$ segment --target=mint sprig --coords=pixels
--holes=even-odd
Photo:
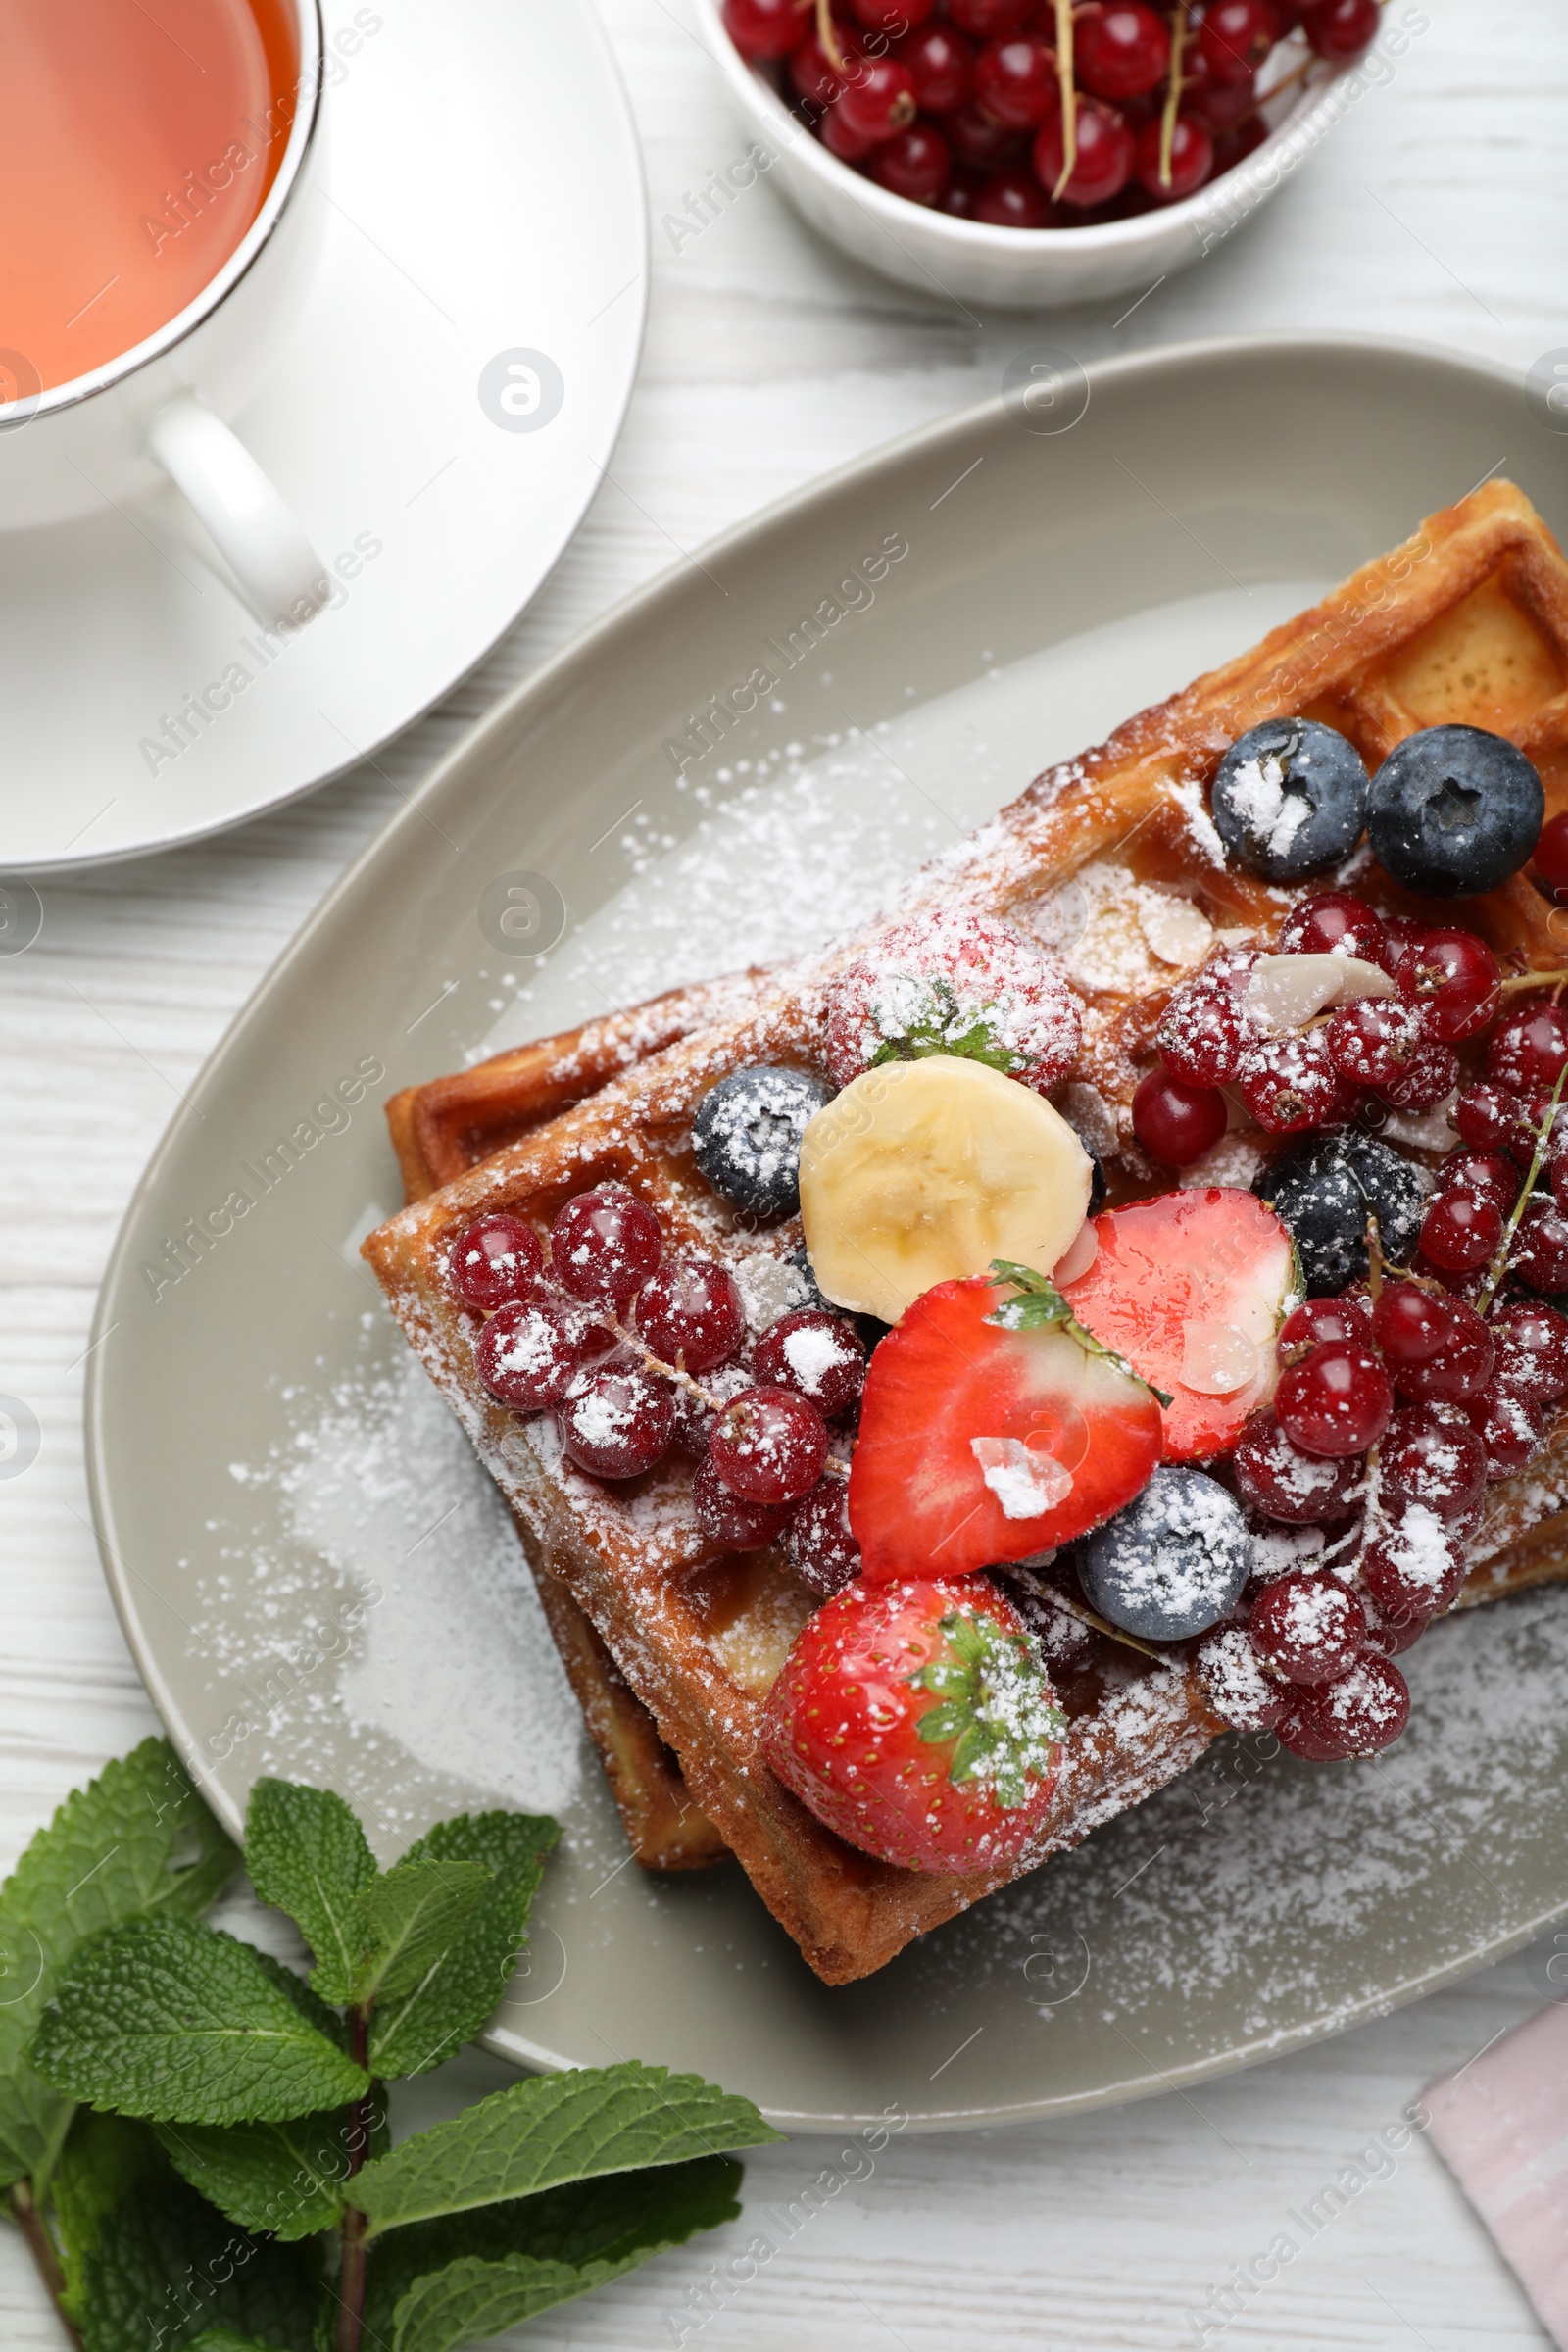
[[[1102,1358],[1149,1389],[1163,1407],[1170,1407],[1174,1398],[1146,1379],[1121,1353],[1105,1345],[1076,1319],[1066,1298],[1050,1278],[1024,1265],[995,1259],[988,1270],[998,1282],[1013,1286],[1019,1295],[1004,1301],[985,1320],[992,1325],[1018,1332],[1059,1330],[1076,1342],[1087,1353]]]
[[[496,1812],[442,1822],[383,1871],[351,1808],[336,1794],[265,1779],[252,1791],[245,1857],[258,1892],[293,1917],[316,1958],[310,1981],[200,1919],[239,1861],[167,1746],[150,1741],[61,1809],[0,1893],[0,1965],[19,1986],[0,2014],[0,2177],[77,2352],[455,2352],[735,2216],[740,2168],[725,2151],[777,2138],[751,2104],[699,2080],[630,2063],[521,2081],[462,2117],[390,2145],[386,2082],[439,2065],[481,2029],[515,1963],[545,1859],[561,1833],[548,1818]]]

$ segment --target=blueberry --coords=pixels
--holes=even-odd
[[[1377,1214],[1382,1251],[1391,1264],[1404,1264],[1415,1250],[1431,1181],[1424,1171],[1376,1138],[1349,1131],[1310,1140],[1255,1178],[1252,1192],[1272,1206],[1295,1239],[1308,1295],[1334,1297],[1369,1272],[1365,1232],[1368,1213]]]
[[[1328,870],[1345,859],[1357,843],[1366,819],[1368,773],[1355,748],[1333,728],[1301,717],[1281,717],[1254,726],[1233,744],[1220,762],[1211,793],[1212,818],[1227,849],[1247,870],[1271,883],[1293,882]]]
[[[1088,1538],[1079,1556],[1079,1574],[1088,1601],[1102,1617],[1145,1640],[1175,1641],[1200,1633],[1229,1613],[1243,1591],[1251,1563],[1251,1538],[1239,1503],[1216,1480],[1196,1469],[1169,1466],[1156,1469],[1149,1485],[1129,1506]]]
[[[1541,779],[1530,760],[1505,738],[1471,726],[1446,724],[1419,731],[1398,744],[1380,766],[1370,788],[1367,822],[1370,845],[1388,875],[1410,892],[1440,898],[1493,891],[1531,859],[1544,823],[1544,798]]]
[[[797,1069],[753,1064],[719,1081],[700,1102],[692,1125],[693,1152],[698,1168],[715,1192],[736,1206],[760,1217],[792,1215],[799,1207],[799,1155],[802,1133],[812,1116],[832,1098],[830,1087]]]

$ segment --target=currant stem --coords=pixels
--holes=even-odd
[[[1115,1642],[1158,1662],[1171,1663],[1169,1655],[1144,1642],[1102,1617],[1083,1603],[1070,1599],[1055,1588],[1043,1586],[1037,1589],[1039,1596],[1046,1599],[1076,1620]]]
[[[1545,1160],[1556,1113],[1568,1073],[1568,1062],[1559,1073],[1546,1110],[1540,1124],[1531,1164],[1488,1274],[1487,1280],[1477,1302],[1477,1311],[1485,1318],[1506,1271],[1512,1242]]]
[[[1162,112],[1158,174],[1161,187],[1168,189],[1172,184],[1172,159],[1174,135],[1183,85],[1182,69],[1188,29],[1188,0],[1180,0],[1172,26],[1169,84]]]
[[[846,61],[831,12],[831,0],[816,0],[816,24],[818,40],[834,72],[843,74],[847,70]]]
[[[367,2281],[367,2216],[351,2204],[345,2206],[340,2226],[340,2270],[337,2292],[339,2306],[335,2352],[361,2352]],[[348,2179],[352,2179],[363,2166],[373,2121],[376,2094],[373,2087],[355,2105],[348,2148]],[[369,2005],[358,2005],[349,2012],[350,2058],[368,2072]]]
[[[1501,980],[1498,985],[1499,993],[1505,993],[1509,991],[1559,985],[1568,980],[1568,969],[1543,972],[1532,971],[1513,975]]]
[[[83,2352],[83,2339],[64,2308],[65,2281],[56,2247],[33,2195],[31,2183],[19,2180],[10,2189],[10,2201],[12,2214],[27,2245],[36,2269],[54,2306],[63,2330],[74,2352]]]
[[[1062,112],[1063,146],[1063,167],[1052,196],[1057,202],[1076,166],[1076,106],[1073,50],[1073,0],[1054,0],[1057,39],[1057,65]]]

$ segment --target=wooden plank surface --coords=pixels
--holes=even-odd
[[[605,10],[645,139],[654,223],[652,314],[643,372],[612,473],[546,592],[477,674],[378,761],[296,808],[209,845],[47,888],[39,944],[0,967],[0,1390],[25,1398],[43,1429],[39,1459],[0,1491],[6,1639],[0,1660],[0,1857],[6,1865],[69,1788],[155,1725],[104,1591],[88,1521],[80,1449],[81,1363],[97,1281],[127,1194],[188,1080],[299,922],[406,789],[494,697],[614,599],[747,512],[896,433],[990,392],[1033,322],[961,314],[867,276],[815,240],[764,183],[676,252],[661,220],[747,141],[674,0],[610,0]],[[1293,2222],[1437,2071],[1458,2064],[1539,2002],[1521,1958],[1338,2042],[1205,2090],[1066,2125],[891,2143],[870,2162],[810,2140],[752,2159],[744,2223],[507,2340],[620,2352],[683,2340],[721,2352],[861,2344],[1091,2352],[1221,2341],[1211,2295],[1232,2286],[1231,2352],[1396,2352],[1538,2346],[1546,2340],[1480,2226],[1420,2137],[1314,2235]],[[1391,1],[1421,29],[1392,81],[1351,112],[1323,153],[1244,231],[1117,323],[1125,303],[1061,315],[1051,331],[1084,359],[1199,334],[1313,327],[1380,329],[1486,354],[1521,370],[1563,340],[1568,18],[1532,0]],[[19,2242],[0,2235],[0,2341],[23,2352],[59,2342]],[[761,2232],[778,2248],[700,2325],[692,2299],[718,2264]],[[1239,2292],[1231,2276],[1285,2230],[1302,2242],[1274,2282]],[[502,2071],[478,2058],[420,2091],[421,2113],[488,2085]],[[389,37],[413,33],[412,12],[388,0]]]

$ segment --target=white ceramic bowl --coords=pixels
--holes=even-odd
[[[1125,220],[1066,229],[1017,230],[962,220],[894,196],[837,160],[792,114],[765,78],[739,54],[722,25],[719,0],[694,0],[699,25],[744,119],[770,161],[753,160],[783,187],[805,219],[856,260],[903,283],[956,299],[1011,310],[1047,309],[1142,290],[1195,262],[1238,228],[1305,158],[1366,87],[1365,59],[1344,68],[1331,78],[1286,94],[1264,114],[1272,125],[1267,139],[1238,166],[1188,199]]]

